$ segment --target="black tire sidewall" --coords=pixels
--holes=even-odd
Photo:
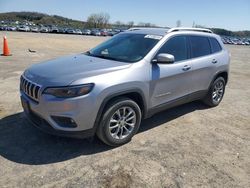
[[[130,141],[131,139],[138,130],[141,122],[141,112],[140,108],[137,103],[129,99],[121,99],[111,104],[106,110],[103,115],[101,125],[100,123],[101,128],[99,134],[101,134],[102,140],[107,144],[113,146],[117,146],[122,145]],[[136,123],[134,128],[130,135],[129,134],[126,138],[119,140],[112,137],[109,132],[109,123],[110,119],[115,112],[120,108],[125,106],[130,107],[135,111],[136,115]]]

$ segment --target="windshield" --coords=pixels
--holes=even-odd
[[[115,36],[94,48],[86,53],[88,55],[101,58],[119,61],[128,62],[136,62],[140,60],[145,57],[148,52],[152,49],[161,38],[161,36],[156,36],[141,34],[122,33]]]

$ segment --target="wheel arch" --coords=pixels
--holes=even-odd
[[[229,83],[228,82],[228,72],[226,71],[223,71],[219,72],[215,75],[213,81],[212,80],[212,84],[214,80],[218,78],[219,77],[223,77],[225,81],[225,84]]]
[[[108,95],[102,102],[98,111],[94,126],[95,131],[97,128],[103,113],[105,110],[108,104],[112,101],[118,98],[125,97],[130,99],[136,102],[139,106],[141,110],[142,114],[142,118],[145,118],[147,113],[147,105],[145,97],[143,93],[140,89],[130,89],[132,90],[128,90]]]

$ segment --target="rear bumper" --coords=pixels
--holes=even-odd
[[[48,122],[35,113],[31,111],[27,112],[24,111],[26,118],[30,123],[42,131],[46,133],[58,136],[74,138],[79,138],[81,139],[91,137],[95,135],[95,128],[82,131],[67,131],[57,130],[52,127]]]

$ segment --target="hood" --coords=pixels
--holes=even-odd
[[[109,60],[88,56],[84,54],[79,54],[77,55],[64,57],[32,65],[24,74],[25,77],[32,81],[42,85],[46,84],[47,86],[51,85],[52,86],[63,86],[68,85],[74,81],[84,78],[98,75],[127,68],[132,64],[115,61]]]

